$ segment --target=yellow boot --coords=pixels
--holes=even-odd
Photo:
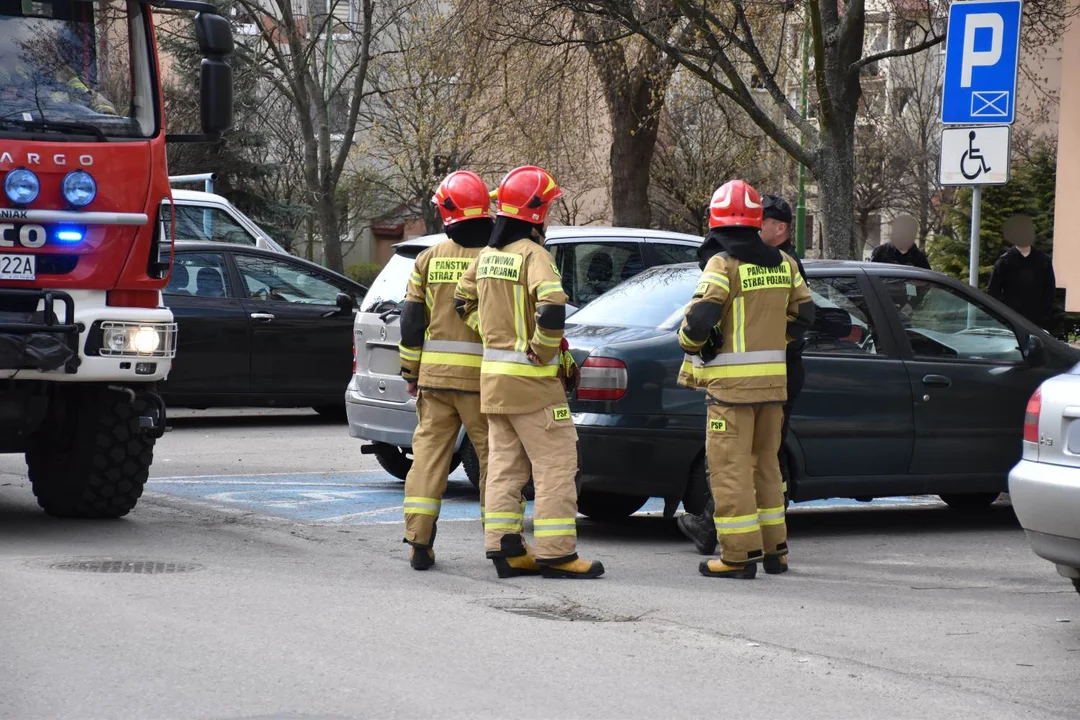
[[[582,579],[599,578],[604,572],[604,566],[598,561],[589,561],[579,558],[555,565],[543,566],[542,571],[543,578]]]
[[[702,575],[710,577],[741,579],[754,579],[756,576],[757,564],[752,562],[744,564],[729,564],[719,558],[700,562],[699,567],[699,571]]]
[[[535,556],[530,552],[526,554],[514,557],[508,557],[492,558],[499,578],[509,578],[521,576],[532,576],[540,574],[540,570],[536,562]]]
[[[423,548],[413,547],[410,560],[411,567],[416,570],[426,570],[433,566],[435,561],[435,555],[433,549],[429,548]]]

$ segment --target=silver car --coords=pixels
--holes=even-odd
[[[406,241],[395,246],[396,252],[370,288],[354,325],[355,372],[345,394],[351,436],[369,442],[361,452],[375,455],[383,469],[403,480],[411,466],[411,442],[416,423],[415,401],[409,397],[400,375],[398,318],[414,260],[419,253],[445,239],[441,234]],[[696,252],[702,241],[701,237],[669,232],[624,228],[586,227],[551,227],[548,232],[546,247],[552,252],[573,310],[650,267],[696,261]],[[471,482],[478,483],[479,466],[462,428],[453,466],[463,461]]]
[[[1010,473],[1009,486],[1013,507],[1035,553],[1056,565],[1059,574],[1071,580],[1080,593],[1080,364],[1067,373],[1047,380],[1034,394],[1028,404],[1025,420],[1022,459]]]

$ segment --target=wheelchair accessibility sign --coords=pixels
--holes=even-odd
[[[1011,126],[947,127],[943,130],[941,146],[940,179],[941,184],[947,186],[976,185],[1000,185],[1008,183],[1010,171],[1010,150]]]

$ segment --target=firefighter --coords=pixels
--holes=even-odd
[[[781,473],[778,460],[786,389],[786,348],[789,338],[797,341],[813,322],[813,307],[810,294],[793,258],[764,242],[759,234],[763,217],[762,201],[756,190],[741,180],[730,181],[716,190],[710,204],[710,232],[704,243],[703,257],[708,258],[680,330],[679,343],[689,356],[680,375],[680,384],[707,390],[706,450],[712,495],[715,502],[715,529],[721,549],[720,558],[702,561],[698,571],[709,577],[752,579],[761,560],[767,573],[774,574],[787,571],[786,527]]]
[[[496,191],[496,223],[489,243],[459,282],[455,300],[460,315],[472,327],[478,328],[485,344],[481,374],[481,410],[488,415],[490,448],[485,521],[486,551],[501,578],[529,573],[538,565],[545,578],[596,578],[604,572],[602,564],[579,558],[576,551],[576,512],[577,437],[559,372],[565,367],[573,372],[563,340],[566,296],[551,254],[543,247],[545,222],[552,203],[563,193],[551,175],[540,167],[524,166],[508,172]],[[523,540],[523,511],[518,499],[532,471],[535,488],[534,536],[535,556]]]
[[[488,432],[487,422],[480,409],[480,370],[483,348],[475,328],[466,326],[455,313],[453,296],[458,280],[490,238],[492,227],[489,192],[480,176],[468,171],[457,171],[444,178],[432,199],[440,213],[448,239],[419,254],[409,280],[401,318],[400,369],[410,395],[416,397],[418,424],[413,437],[413,464],[405,480],[405,542],[412,546],[411,567],[423,571],[433,566],[437,520],[459,429],[463,423],[480,461],[480,512],[483,518]]]
[[[766,194],[762,196],[763,216],[762,228],[759,234],[766,244],[777,248],[795,261],[800,277],[805,278],[805,271],[790,238],[792,215],[790,205],[780,196]],[[786,453],[781,448],[789,426],[792,407],[804,384],[805,373],[802,362],[802,354],[805,342],[800,338],[787,343],[786,351],[787,399],[783,407],[783,421],[781,431],[781,447],[779,458],[783,478],[788,477]],[[685,536],[692,540],[699,553],[705,555],[715,554],[717,538],[713,517],[715,508],[711,494],[701,515],[685,514],[679,517],[678,526]],[[710,242],[704,243],[702,269],[710,256],[720,250],[714,237]],[[785,478],[782,482],[783,492],[788,492]]]

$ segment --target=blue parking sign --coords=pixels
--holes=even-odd
[[[984,2],[977,1],[953,2],[950,7],[946,45],[946,53],[942,103],[942,120],[943,124],[990,125],[1010,124],[1014,122],[1019,51],[1019,42],[1022,0],[992,0]]]

